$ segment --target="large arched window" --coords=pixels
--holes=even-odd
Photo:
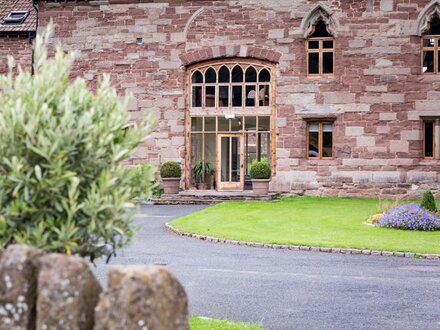
[[[440,74],[440,60],[439,62],[440,54],[440,18],[436,13],[431,19],[427,27],[422,35],[422,57],[421,62],[422,68],[422,72],[428,74]]]
[[[272,76],[270,68],[264,65],[241,62],[227,62],[196,67],[190,71],[190,77],[191,91],[190,104],[192,108],[215,108],[219,109],[238,108],[249,108],[268,107],[271,103],[271,82]]]

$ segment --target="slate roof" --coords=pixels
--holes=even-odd
[[[6,34],[10,35],[19,34],[26,34],[30,32],[35,32],[37,27],[37,14],[32,4],[34,2],[31,0],[0,0],[0,34]],[[12,11],[29,11],[29,14],[25,20],[22,24],[5,24],[3,19]]]

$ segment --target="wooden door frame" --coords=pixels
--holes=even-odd
[[[216,170],[217,176],[216,174],[217,190],[220,191],[240,191],[244,190],[244,133],[218,133],[217,136],[217,145],[216,166]],[[238,137],[240,142],[240,182],[237,182],[237,187],[234,187],[233,182],[230,181],[222,184],[221,177],[221,143],[222,137]],[[230,167],[230,177],[232,174],[232,170]],[[232,159],[232,155],[230,155],[230,163]],[[231,149],[231,143],[230,146]]]

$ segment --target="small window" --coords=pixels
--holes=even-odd
[[[435,142],[434,131],[434,122],[432,121],[425,121],[424,124],[424,130],[423,151],[423,155],[425,159],[434,159]]]
[[[9,13],[3,20],[5,24],[22,24],[26,19],[29,14],[29,11],[13,11]]]
[[[319,20],[314,27],[306,42],[307,58],[307,72],[309,76],[321,76],[332,75],[334,72],[334,57],[335,49],[334,44],[335,42],[333,36],[328,31],[326,24],[321,20]]]
[[[332,123],[322,122],[310,122],[307,126],[307,158],[312,159],[333,159],[333,127]]]
[[[431,74],[440,74],[440,46],[439,48],[440,40],[440,19],[437,15],[430,21],[429,28],[426,32],[422,37],[421,44],[422,45],[421,58],[422,73]]]

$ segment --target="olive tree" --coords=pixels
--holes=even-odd
[[[131,125],[128,111],[129,97],[120,98],[112,87],[108,76],[103,77],[95,92],[91,92],[83,79],[69,80],[75,54],[62,51],[61,46],[55,47],[54,56],[48,56],[48,46],[53,27],[49,26],[47,30],[36,38],[34,45],[34,75],[15,66],[13,59],[9,58],[9,73],[0,77],[0,241],[3,247],[13,243],[28,244],[47,251],[74,254],[94,259],[105,256],[109,259],[117,249],[127,245],[133,234],[132,221],[134,210],[129,203],[136,189],[132,183],[133,176],[122,164],[146,138],[154,124],[154,120],[147,118],[141,124]],[[154,180],[153,171],[145,171],[152,177],[145,180]]]

